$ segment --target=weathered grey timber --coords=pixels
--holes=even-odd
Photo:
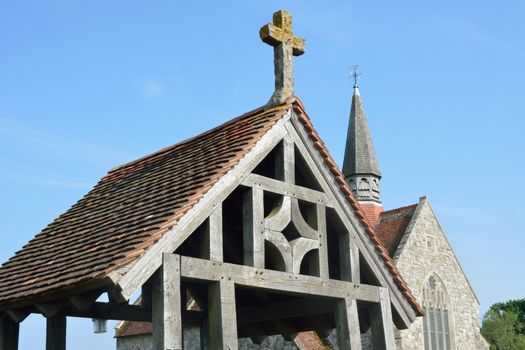
[[[66,315],[62,313],[59,313],[55,315],[46,319],[47,328],[46,335],[46,350],[66,350]]]
[[[30,311],[26,309],[12,309],[10,310],[6,310],[6,312],[15,322],[20,323],[28,317],[30,313]]]
[[[345,298],[337,303],[335,315],[336,323],[338,347],[342,350],[347,349],[357,350],[361,349],[361,338],[359,326],[357,303],[355,299],[349,298]]]
[[[260,38],[266,43],[274,47],[275,90],[267,106],[270,107],[282,104],[288,98],[294,95],[294,86],[293,65],[292,56],[298,56],[304,53],[305,45],[304,40],[292,34],[292,17],[287,11],[281,10],[273,14],[273,24],[267,24],[260,29]]]
[[[262,237],[264,216],[263,199],[263,190],[254,188],[245,193],[243,199],[244,251],[244,264],[256,267],[264,267],[263,236]]]
[[[409,326],[416,318],[415,312],[396,286],[392,276],[385,267],[383,262],[376,253],[374,245],[368,238],[351,208],[347,205],[347,201],[341,192],[336,190],[338,186],[335,180],[326,167],[319,166],[323,161],[294,113],[289,123],[285,123],[285,127],[293,138],[297,148],[303,156],[310,169],[315,176],[329,200],[334,204],[334,208],[345,225],[347,229],[352,231],[351,238],[355,243],[360,253],[366,261],[370,261],[369,265],[375,276],[379,279],[382,286],[387,287],[393,291],[392,303],[397,310],[404,310],[399,315],[397,327],[404,329]]]
[[[222,214],[222,207],[220,204],[211,214],[208,220],[207,229],[204,234],[204,238],[202,242],[202,248],[201,248],[204,253],[204,258],[215,261],[223,261],[223,249]]]
[[[237,285],[243,286],[249,288],[257,288],[301,295],[307,295],[334,298],[341,298],[352,297],[358,300],[377,303],[380,303],[379,290],[380,287],[375,286],[322,278],[313,276],[303,275],[227,263],[214,262],[207,260],[181,256],[181,276],[187,278],[195,279],[205,281],[210,281],[231,280]]]
[[[390,308],[386,307],[390,302],[389,291],[385,288],[380,288],[379,294],[380,296],[380,303],[372,306],[370,309],[370,319],[372,334],[372,340],[373,348],[376,349],[395,350],[395,342],[393,328],[391,327],[392,323],[392,318]]]
[[[0,350],[18,350],[19,330],[19,323],[16,322],[11,318],[7,315],[4,314],[0,316]]]
[[[393,333],[392,306],[396,311],[398,327],[403,328],[415,317],[414,311],[397,287],[383,261],[377,254],[375,248],[318,152],[293,111],[280,127],[284,132],[263,150],[266,155],[273,154],[277,169],[274,178],[252,173],[257,164],[252,164],[241,172],[236,172],[241,163],[230,171],[237,175],[236,183],[240,191],[239,199],[242,203],[242,222],[237,223],[242,229],[242,248],[240,252],[242,264],[210,260],[207,251],[222,250],[222,239],[211,240],[211,232],[224,234],[222,224],[219,213],[226,210],[219,201],[214,207],[204,207],[208,216],[197,216],[202,220],[194,225],[207,224],[201,249],[205,255],[201,257],[180,256],[180,276],[183,280],[207,285],[209,293],[209,323],[201,329],[201,340],[223,349],[226,342],[234,342],[240,331],[255,343],[264,343],[264,335],[257,331],[257,324],[267,322],[287,340],[295,340],[299,332],[283,320],[289,318],[305,318],[324,338],[328,337],[327,325],[316,322],[315,315],[335,314],[339,333],[344,335],[338,340],[340,349],[360,349],[359,312],[369,312],[373,320],[373,332],[381,346],[390,346]],[[260,305],[234,307],[233,302],[226,306],[217,296],[226,282],[234,301],[237,288],[253,292],[259,300]],[[337,233],[335,249],[339,249],[340,279],[330,279],[328,235]],[[316,184],[309,188],[294,183],[298,171],[297,157],[303,159],[301,167],[306,166],[310,177]],[[361,284],[360,260],[365,261],[380,286]],[[267,268],[266,243],[271,243],[282,260],[282,265],[274,264],[273,269]],[[268,291],[301,299],[276,303],[264,295]],[[235,319],[236,330],[223,328],[223,312],[227,308]],[[327,210],[339,218],[340,224],[329,232],[327,228]],[[318,254],[308,261],[308,275],[302,273],[302,262],[307,253],[315,249]],[[298,310],[302,298],[320,298],[317,304]],[[268,193],[278,200],[269,207],[265,208]],[[285,233],[291,224],[295,230],[292,236]],[[381,289],[392,291],[381,298]],[[176,250],[177,245],[165,244]],[[363,303],[358,311],[357,302]]]
[[[341,279],[345,281],[350,281],[356,283],[360,283],[360,273],[359,254],[359,250],[355,242],[355,237],[350,239],[350,234],[346,232],[340,235],[339,239],[339,243],[341,260],[340,268],[341,272]]]
[[[315,203],[323,204],[329,207],[334,207],[328,200],[325,194],[321,192],[287,182],[277,180],[256,174],[251,174],[241,183],[244,185],[250,187],[259,188],[266,191],[287,196],[290,197]]]
[[[153,283],[152,305],[153,337],[154,348],[160,350],[178,350],[183,348],[182,337],[182,326],[180,284],[180,256],[166,253],[162,255],[163,263]]]
[[[326,221],[326,207],[318,204],[316,207],[316,212],[317,216],[316,220],[317,224],[317,229],[318,237],[316,237],[319,243],[319,260],[318,273],[319,277],[324,278],[329,278],[329,273],[328,250],[327,238]]]
[[[235,289],[234,282],[230,279],[223,279],[210,284],[208,288],[209,292],[209,314],[210,349],[220,349],[229,350],[238,348],[237,324],[235,298]]]
[[[286,116],[275,124],[245,157],[229,172],[229,176],[221,178],[213,188],[183,217],[173,229],[168,232],[151,248],[145,254],[139,261],[130,268],[126,268],[112,275],[115,282],[121,289],[121,293],[125,299],[129,299],[132,295],[161,265],[161,254],[175,251],[178,246],[184,242],[189,236],[211,213],[249,174],[282,139],[287,131],[281,127],[290,116],[289,112]]]

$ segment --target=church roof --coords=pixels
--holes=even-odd
[[[379,218],[376,229],[377,233],[383,244],[388,251],[390,256],[393,257],[408,226],[417,208],[418,204],[411,205],[391,210],[382,212]]]
[[[346,177],[358,174],[372,174],[379,177],[381,176],[372,139],[370,134],[364,109],[358,87],[354,85],[354,94],[352,100],[351,110],[343,166],[343,173]]]
[[[280,120],[290,109],[294,110],[339,186],[400,290],[418,315],[424,314],[378,236],[374,228],[367,220],[345,179],[314,128],[300,101],[294,97],[284,104],[267,110],[263,108],[256,109],[202,134],[112,170],[97,183],[95,187],[71,208],[37,235],[0,268],[0,305],[42,298],[51,293],[58,294],[91,289],[112,284],[110,273],[137,260],[167,232],[223,177],[236,165],[276,122]]]
[[[133,336],[138,335],[147,335],[153,333],[153,328],[152,323],[148,322],[128,321],[122,321],[119,325],[115,330],[115,336],[116,338]]]

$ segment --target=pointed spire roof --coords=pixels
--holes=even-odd
[[[343,168],[343,174],[347,177],[359,174],[372,174],[381,177],[371,136],[369,130],[358,86],[354,84],[354,93],[352,101],[349,125],[346,144]]]

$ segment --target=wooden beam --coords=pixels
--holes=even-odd
[[[340,262],[341,278],[346,281],[350,281],[356,283],[360,283],[360,270],[359,253],[359,249],[355,241],[358,238],[352,235],[347,231],[340,234],[339,237]]]
[[[220,349],[229,350],[238,348],[237,324],[235,296],[235,286],[233,281],[229,280],[219,280],[221,281],[211,283],[208,288],[209,298],[209,323],[210,349]]]
[[[67,325],[66,316],[64,313],[59,313],[51,317],[47,318],[46,345],[46,350],[66,350],[66,323]]]
[[[324,193],[304,187],[266,177],[258,174],[250,174],[242,183],[242,185],[249,187],[261,189],[270,192],[291,197],[315,204],[322,204],[328,207],[333,207]]]
[[[228,176],[222,177],[177,223],[173,228],[169,231],[154,245],[128,270],[118,271],[110,275],[114,283],[119,285],[122,289],[122,293],[128,300],[133,294],[148,278],[152,276],[162,263],[161,254],[174,252],[204,221],[212,212],[218,206],[229,196],[234,189],[240,185],[245,178],[271,151],[282,139],[287,133],[284,124],[290,119],[291,111],[286,111],[282,118],[274,124],[248,153],[228,172]]]
[[[31,313],[30,308],[24,308],[20,309],[16,309],[8,310],[5,311],[13,321],[17,322],[15,323],[20,323],[26,319],[30,314]]]
[[[47,318],[51,317],[55,315],[64,308],[67,304],[67,300],[60,300],[62,301],[57,301],[52,303],[38,304],[35,305],[36,309],[45,317]]]
[[[0,350],[17,350],[19,341],[19,323],[15,322],[11,317],[2,317],[0,320]]]
[[[370,306],[370,319],[372,334],[372,343],[374,348],[389,350],[395,350],[396,348],[395,341],[392,318],[389,291],[387,288],[380,288],[380,301],[378,304]]]
[[[122,292],[119,287],[111,287],[107,289],[107,293],[109,301],[112,302],[117,303],[124,304],[129,302],[129,298],[126,298],[122,293]]]
[[[293,327],[292,326],[290,322],[283,320],[274,320],[272,323],[273,325],[279,333],[286,341],[295,342],[295,338],[297,337],[298,333],[298,331]]]
[[[295,299],[290,301],[282,302],[250,307],[246,307],[238,309],[238,323],[241,324],[253,323],[291,318],[302,317],[311,315],[315,315],[334,312],[335,300],[325,299],[320,299],[316,300],[310,299]]]
[[[361,350],[362,348],[357,304],[356,300],[346,298],[338,302],[336,309],[335,316],[337,333],[338,345],[339,349],[352,350]],[[376,349],[382,349],[381,347]]]
[[[263,190],[256,188],[251,188],[243,194],[243,214],[244,258],[244,265],[251,266],[260,268],[264,268],[264,242],[262,234],[263,232],[264,210]]]
[[[253,344],[259,345],[260,344],[265,340],[266,336],[264,332],[260,327],[256,326],[252,326],[248,324],[240,324],[239,326],[240,330],[246,334],[251,340]]]
[[[206,260],[181,256],[181,276],[189,279],[205,281],[218,281],[222,279],[230,279],[238,285],[248,288],[260,288],[283,292],[289,294],[306,295],[337,298],[342,298],[351,297],[359,300],[373,302],[379,302],[379,287],[368,285],[330,279],[324,279],[319,277],[295,274],[284,272],[257,268],[226,263],[214,262]]]
[[[153,340],[154,348],[160,350],[177,350],[183,348],[182,333],[182,326],[180,282],[180,256],[175,254],[163,253],[163,262],[159,270],[153,285],[152,296],[152,308]]]
[[[350,261],[351,277],[351,281],[355,283],[360,283],[361,279],[360,278],[360,254],[359,249],[356,243],[355,244],[356,237],[352,237],[350,241]]]
[[[319,338],[324,342],[328,342],[328,339],[333,328],[328,318],[328,316],[324,315],[317,315],[308,318],[308,322],[310,325],[312,330],[316,332]],[[331,311],[334,313],[336,309],[335,303],[332,307]]]
[[[202,242],[201,250],[204,254],[203,258],[206,259],[216,261],[223,261],[223,238],[222,205],[219,205],[212,213],[208,218],[207,227],[204,233],[204,238]]]
[[[295,184],[295,149],[293,141],[288,134],[283,140],[283,152],[284,174],[284,181],[291,184]]]
[[[142,285],[140,301],[141,301],[141,306],[147,308],[151,308],[152,306],[152,283],[153,282],[149,281]]]
[[[347,229],[351,232],[357,234],[359,238],[356,243],[363,257],[370,265],[374,273],[379,280],[382,286],[388,286],[393,292],[392,303],[398,312],[399,317],[398,322],[398,327],[405,329],[409,327],[416,318],[415,311],[394,280],[392,274],[385,265],[383,259],[379,256],[373,243],[368,237],[362,225],[359,221],[344,194],[339,190],[340,186],[331,172],[324,164],[324,160],[313,144],[309,134],[305,129],[301,121],[298,120],[297,114],[293,111],[291,120],[284,125],[293,138],[297,148],[299,150],[318,181],[322,189],[334,206],[337,213]]]
[[[291,327],[286,321],[277,319],[279,320],[271,320],[271,324],[275,329],[285,340],[290,341],[294,341],[294,339],[297,334],[296,330]],[[272,302],[269,296],[259,290],[254,290],[254,294],[258,300],[264,304],[264,305],[268,305],[272,303]]]
[[[210,348],[209,326],[209,319],[207,318],[203,318],[201,324],[200,330],[200,334],[201,350],[209,350]]]
[[[74,295],[68,298],[69,304],[73,306],[76,310],[83,311],[88,309],[95,303],[98,298],[103,292],[101,291],[93,291],[95,292],[83,293],[85,294]]]
[[[152,318],[151,313],[151,309],[138,305],[129,305],[109,303],[95,302],[88,310],[79,310],[75,308],[68,308],[64,311],[67,316],[86,318],[93,318],[111,320],[124,320],[128,321],[151,322]]]
[[[319,243],[319,277],[328,279],[329,277],[328,247],[327,239],[326,216],[326,206],[318,204],[316,207],[317,223],[317,228]]]

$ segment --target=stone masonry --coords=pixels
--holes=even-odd
[[[479,302],[459,263],[457,258],[440,225],[427,199],[423,196],[394,256],[396,264],[418,301],[422,302],[422,287],[433,273],[438,276],[446,287],[450,303],[449,309],[450,315],[450,330],[453,349],[462,350],[472,350],[489,349],[488,345],[481,335],[479,329]],[[402,350],[419,350],[424,349],[422,318],[418,318],[409,329],[400,331],[400,344]]]

